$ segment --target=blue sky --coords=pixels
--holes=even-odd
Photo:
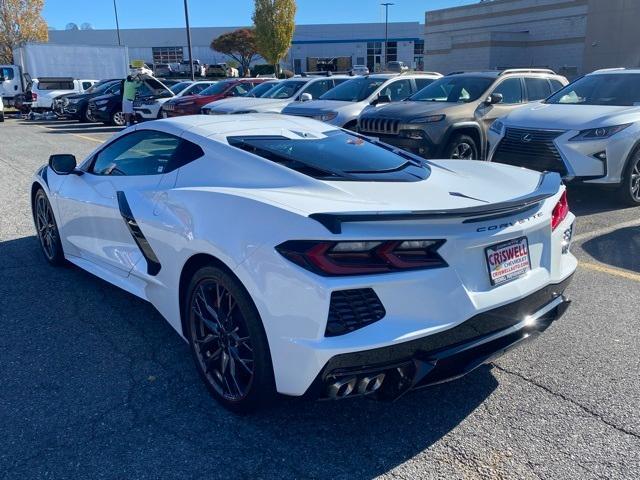
[[[320,23],[358,23],[384,21],[383,7],[379,5],[382,0],[298,0],[297,23],[305,24]],[[44,16],[49,25],[62,30],[68,22],[73,22],[79,25],[84,22],[91,23],[95,29],[115,28],[113,9],[113,0],[45,0]],[[178,27],[184,25],[183,0],[117,0],[121,28]],[[189,0],[190,19],[192,26],[225,26],[250,25],[254,0]],[[417,21],[424,22],[424,11],[473,3],[478,0],[394,0],[395,5],[389,8],[389,21]]]

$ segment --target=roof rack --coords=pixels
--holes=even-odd
[[[598,69],[590,73],[597,73],[611,71],[623,71],[628,69],[628,67],[616,67],[612,68],[608,68]]]
[[[442,76],[442,74],[438,72],[432,71],[413,71],[410,70],[406,71],[400,72],[400,75],[437,75]],[[394,72],[388,72],[391,73],[396,73]]]
[[[543,68],[513,68],[511,69],[506,69],[500,72],[500,75],[515,73],[536,73],[551,74],[555,75],[557,73],[551,69]]]

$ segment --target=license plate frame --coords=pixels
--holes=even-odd
[[[531,262],[528,238],[524,236],[491,245],[484,249],[486,264],[490,282],[492,286],[500,286],[520,278],[528,273],[531,269]],[[492,268],[490,256],[491,255],[514,246],[524,246],[526,255],[521,255],[513,260],[523,258],[527,261],[522,260],[516,263],[517,268],[511,272],[507,271],[510,267],[503,264],[512,261],[510,259],[500,262],[500,269],[496,268]]]

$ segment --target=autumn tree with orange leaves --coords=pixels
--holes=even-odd
[[[18,46],[26,42],[32,41],[37,42],[46,42],[48,39],[47,25],[41,14],[44,4],[44,0],[0,0],[0,63],[9,64],[13,63],[13,49]]]

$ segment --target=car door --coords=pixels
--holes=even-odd
[[[163,189],[170,188],[175,181],[175,173],[166,173],[181,142],[179,137],[153,130],[138,130],[118,138],[100,150],[90,159],[83,175],[69,175],[58,194],[58,206],[63,223],[62,235],[70,247],[68,253],[76,255],[122,276],[126,276],[139,263],[149,258],[140,242],[141,229],[132,216],[132,211],[150,215]]]
[[[521,77],[509,77],[501,81],[490,90],[484,98],[492,94],[501,94],[503,98],[502,102],[495,104],[488,105],[483,102],[478,109],[478,113],[483,123],[485,135],[492,123],[497,119],[506,115],[516,108],[522,105],[525,101],[523,83]]]

